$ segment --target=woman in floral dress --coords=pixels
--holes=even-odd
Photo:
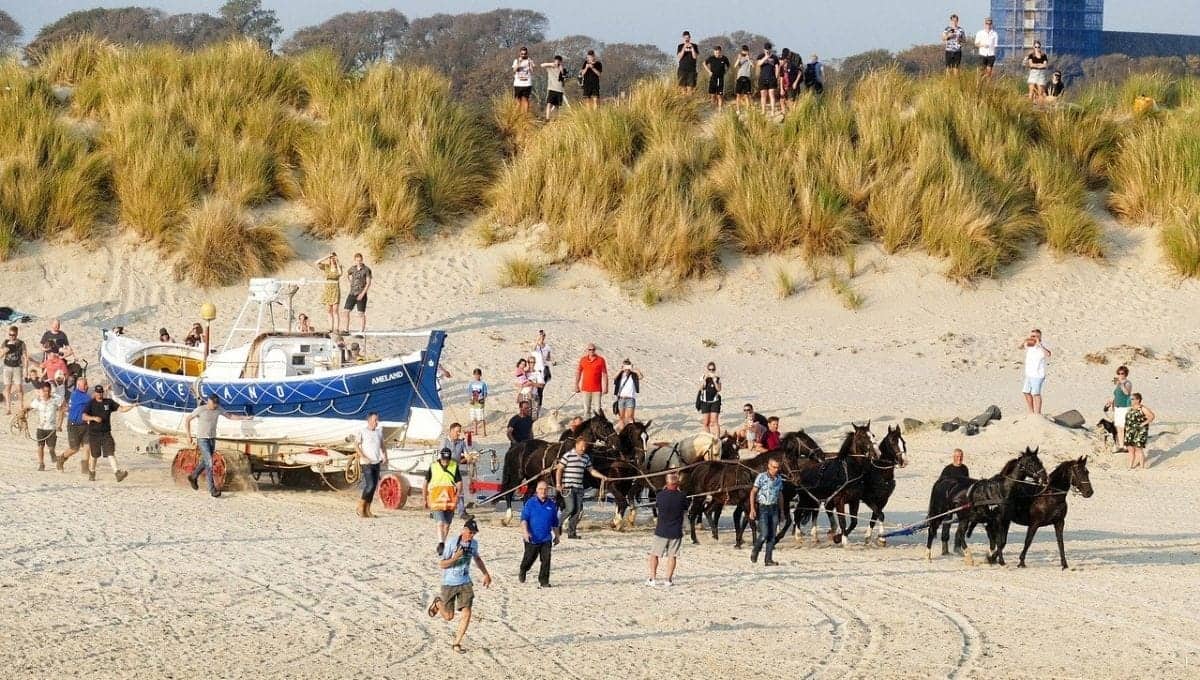
[[[1140,468],[1145,470],[1145,449],[1148,439],[1148,427],[1155,419],[1155,414],[1142,404],[1142,395],[1136,392],[1131,395],[1131,405],[1127,414],[1125,422],[1124,442],[1130,457],[1130,469]]]
[[[331,335],[340,332],[339,324],[340,316],[338,310],[338,305],[340,301],[340,279],[342,272],[336,253],[331,254],[317,261],[314,265],[322,271],[327,282],[323,290],[320,303],[326,307],[329,317]]]

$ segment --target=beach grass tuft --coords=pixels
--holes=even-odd
[[[281,228],[272,222],[254,224],[236,203],[224,198],[208,198],[188,212],[179,245],[179,257],[174,270],[177,280],[186,280],[202,288],[231,285],[252,277],[260,277],[273,273],[294,256],[294,252]]]
[[[515,256],[506,258],[502,261],[499,278],[499,283],[502,287],[535,288],[541,287],[547,278],[547,271],[545,266],[527,257]]]

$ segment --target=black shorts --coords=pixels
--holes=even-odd
[[[962,59],[962,50],[955,51],[947,50],[945,52],[945,65],[949,68],[957,68],[961,65]]]
[[[552,106],[558,107],[562,105],[563,97],[563,92],[550,90],[547,93],[547,103]]]
[[[708,93],[711,95],[724,94],[724,76],[710,76],[708,83]]]
[[[994,67],[996,60],[996,56],[981,56],[980,61],[981,67],[987,68]]]
[[[360,313],[365,313],[369,295],[364,295],[360,300],[356,294],[349,294],[346,298],[343,309],[346,311],[356,310]]]
[[[764,90],[775,90],[778,86],[778,81],[773,78],[769,79],[760,79],[759,88],[760,92]]]
[[[600,88],[599,83],[592,83],[585,81],[582,87],[583,95],[584,98],[598,98],[600,95]]]
[[[513,90],[515,99],[523,99],[527,100],[531,98],[532,86],[514,86]]]
[[[697,74],[695,70],[679,70],[677,73],[677,77],[678,85],[682,87],[695,87],[697,82]]]
[[[719,414],[721,411],[721,404],[720,400],[715,402],[700,402],[700,414]]]
[[[49,430],[37,429],[35,434],[36,440],[41,448],[43,446],[49,448],[52,452],[55,448],[57,443],[57,430]]]
[[[73,451],[78,451],[82,446],[85,440],[87,433],[87,426],[84,424],[75,424],[67,423],[68,448]]]
[[[737,78],[735,82],[735,93],[738,95],[747,95],[751,94],[753,90],[752,85],[752,80],[748,77],[743,76]]]
[[[115,441],[110,433],[89,433],[88,440],[90,450],[90,454],[92,458],[108,457],[115,454]]]

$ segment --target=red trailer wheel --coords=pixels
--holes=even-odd
[[[406,503],[409,492],[408,482],[402,476],[394,474],[387,474],[382,477],[378,486],[377,492],[381,502],[386,509],[393,510],[403,508]]]
[[[176,455],[173,460],[172,467],[172,475],[176,483],[180,485],[187,484],[186,477],[190,475],[195,468],[198,462],[198,451],[195,449],[181,449]]]
[[[223,490],[225,485],[227,469],[225,459],[222,453],[218,452],[214,452],[213,457],[213,469],[214,485],[218,491]]]

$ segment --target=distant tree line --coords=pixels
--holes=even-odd
[[[581,67],[586,51],[594,48],[604,64],[602,95],[611,97],[627,91],[636,80],[671,69],[673,57],[648,44],[604,43],[590,36],[576,35],[547,41],[548,17],[532,10],[502,9],[480,13],[440,14],[411,20],[398,10],[346,12],[300,30],[281,44],[277,44],[283,30],[274,11],[262,8],[261,0],[227,0],[216,16],[202,13],[171,14],[147,7],[101,8],[75,11],[43,27],[24,49],[25,58],[34,63],[57,43],[87,32],[119,44],[168,43],[190,51],[237,36],[247,36],[287,55],[320,48],[333,51],[347,70],[356,71],[378,61],[428,66],[448,76],[457,95],[477,101],[503,93],[511,78],[511,61],[518,46],[527,45],[535,62],[550,61],[555,54],[562,55],[572,75]],[[1173,76],[1200,75],[1200,56],[1132,58],[1118,53],[1085,60],[1069,55],[1051,56],[1068,79],[1085,78],[1090,81],[1117,82],[1137,73],[1160,72]],[[866,51],[827,63],[827,80],[853,82],[872,70],[893,65],[914,76],[940,72],[943,68],[942,45],[918,45],[896,53],[881,49]],[[737,31],[696,41],[706,53],[719,43],[730,57],[746,44],[756,53],[768,38],[759,34]],[[0,10],[0,52],[12,51],[23,32],[19,24]],[[807,57],[804,45],[778,45]],[[539,74],[538,90],[545,90],[545,75]]]

